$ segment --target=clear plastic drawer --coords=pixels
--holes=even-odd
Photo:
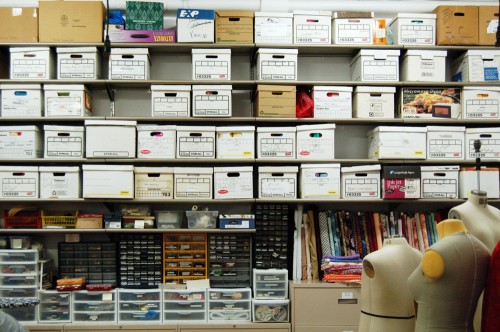
[[[161,308],[160,302],[120,302],[119,305],[119,310],[122,311],[151,311],[160,310]]]
[[[125,312],[121,312],[119,315],[119,322],[160,322],[161,318],[160,311],[153,310],[149,310],[147,311]]]
[[[150,291],[147,290],[143,291],[135,291],[123,289],[120,289],[119,292],[118,296],[120,302],[125,301],[138,301],[143,302],[160,301],[160,290],[156,290]]]
[[[78,312],[114,312],[115,310],[115,303],[113,302],[92,302],[86,303],[74,302],[73,305],[74,310]]]
[[[34,250],[0,250],[0,262],[30,262],[34,263],[38,261],[38,251]]]
[[[36,297],[37,295],[37,288],[35,287],[31,287],[19,286],[17,287],[8,287],[10,288],[2,287],[0,289],[0,297]]]
[[[169,321],[206,321],[206,312],[204,311],[178,311],[180,312],[174,311],[164,311],[164,322]]]
[[[182,311],[205,310],[206,306],[205,302],[203,301],[179,301],[175,302],[165,302],[164,305],[164,310],[181,311]]]
[[[214,311],[209,311],[209,321],[231,320],[232,321],[251,321],[251,310],[212,310]]]
[[[90,323],[97,322],[116,322],[116,315],[113,311],[113,313],[107,313],[94,312],[90,313],[74,313],[74,317],[73,322],[86,322]]]
[[[4,275],[0,275],[0,286],[37,286],[37,276],[31,275],[20,275],[12,276]]]
[[[0,262],[0,274],[4,274],[4,275],[8,274],[25,275],[36,275],[37,273],[37,264],[35,263],[24,263],[4,262]]]
[[[7,313],[13,317],[17,320],[23,322],[34,322],[37,320],[36,313],[36,307],[34,306],[29,307],[6,308],[1,310]]]
[[[115,301],[116,299],[116,291],[98,292],[77,291],[73,293],[73,300],[76,301],[87,302],[94,301],[92,302],[99,301]]]
[[[250,311],[251,309],[249,300],[244,300],[240,301],[210,301],[209,304],[209,309],[210,311],[217,310],[246,310]]]

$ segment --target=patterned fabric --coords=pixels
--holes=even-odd
[[[325,212],[320,212],[319,215],[319,222],[320,234],[321,244],[322,254],[325,255],[330,255],[332,254],[330,244],[330,238],[329,233],[328,220],[327,213]]]
[[[7,308],[22,307],[26,307],[38,305],[40,302],[40,300],[36,298],[26,298],[20,297],[18,298],[0,298],[0,308]]]

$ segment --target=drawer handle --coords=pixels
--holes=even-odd
[[[358,300],[356,299],[338,299],[338,304],[357,304],[358,302]]]

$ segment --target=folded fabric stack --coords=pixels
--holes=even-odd
[[[323,256],[321,266],[321,270],[324,272],[323,281],[328,282],[361,283],[362,265],[362,260],[359,254],[354,255],[346,256],[333,256],[329,255]]]

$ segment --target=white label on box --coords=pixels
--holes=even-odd
[[[398,65],[397,60],[362,60],[363,72],[363,80],[396,80],[398,76]]]
[[[434,45],[434,31],[432,25],[407,25],[403,24],[401,27],[401,34],[400,38],[401,43],[406,44],[425,44]]]
[[[82,151],[83,151],[83,137],[74,137],[52,136],[48,136],[46,142],[46,151],[48,157],[83,157]]]
[[[319,100],[315,100],[314,111],[314,118],[352,118],[352,98],[340,97],[338,92],[336,96],[327,96]]]
[[[341,294],[341,298],[344,299],[354,299],[354,297],[353,292],[342,292]]]
[[[322,24],[298,24],[296,27],[296,41],[299,43],[322,43],[329,42],[329,38],[330,26]]]
[[[17,132],[0,132],[0,158],[14,158],[18,157],[23,158],[27,157],[30,158],[36,158],[38,157],[35,150],[36,148],[36,138],[31,135],[27,133]],[[29,138],[29,136],[33,138]]]
[[[136,198],[171,198],[173,191],[173,183],[171,177],[169,181],[168,177],[163,178],[161,177],[156,177],[151,180],[146,179],[138,180],[136,178],[136,186],[135,190],[136,194]]]
[[[288,37],[289,24],[277,23],[264,23],[260,25],[260,35],[263,37],[281,37],[283,36]]]
[[[59,75],[61,79],[76,78],[92,78],[96,77],[95,68],[95,63],[94,59],[72,59],[60,59],[59,61],[60,67],[59,65],[60,70]]]
[[[169,131],[154,130],[150,131],[138,131],[138,158],[175,158],[175,153],[176,135],[175,130]]]
[[[243,220],[239,223],[241,224],[230,224],[232,225],[226,224],[225,227],[227,229],[248,229],[249,227],[249,221],[247,220]]]
[[[193,109],[194,115],[204,115],[221,116],[225,116],[230,115],[229,112],[230,105],[229,104],[230,100],[229,96],[225,95],[218,95],[214,94],[212,95],[196,95],[194,100],[195,104]]]
[[[146,61],[142,60],[127,61],[123,60],[111,60],[111,79],[146,79],[146,67],[148,64]]]
[[[4,96],[2,99],[2,106],[1,117],[41,117],[41,107],[40,92],[32,93],[28,92],[26,96],[20,97],[15,97],[15,96],[7,98]]]
[[[297,154],[303,157],[320,158],[334,158],[333,154],[334,146],[334,137],[324,133],[313,133],[312,136],[298,138],[298,142],[300,150],[297,151]],[[315,136],[317,135],[323,135],[321,136]]]
[[[246,181],[248,180],[243,178],[227,177],[217,177],[216,189],[218,194],[220,198],[230,197],[233,198],[237,197],[246,198],[253,198],[253,190],[252,181]]]
[[[446,158],[459,159],[463,158],[462,152],[463,150],[463,141],[459,139],[429,139],[429,145],[428,158]]]
[[[500,158],[500,139],[492,138],[489,139],[485,138],[480,138],[481,145],[479,157],[484,158],[491,158],[495,159]],[[469,139],[468,146],[469,144],[469,154],[468,159],[475,159],[476,155],[474,147],[474,143],[475,139]]]
[[[46,115],[47,117],[58,116],[82,116],[84,112],[82,110],[82,101],[81,97],[47,97],[47,106]]]
[[[201,157],[212,158],[214,157],[215,143],[213,137],[199,137],[194,136],[190,137],[179,137],[179,157]]]
[[[260,69],[261,77],[260,79],[265,80],[295,80],[296,65],[296,61],[262,60]]]
[[[423,191],[422,198],[457,198],[458,184],[456,179],[423,179]]]
[[[63,197],[69,195],[69,186],[75,184],[66,177],[53,177],[51,173],[47,175],[49,176],[41,175],[44,176],[43,181],[41,178],[41,183],[50,188],[50,195],[53,197]]]
[[[21,78],[40,79],[47,79],[47,72],[48,72],[47,68],[48,64],[46,60],[38,58],[40,59],[14,59],[12,66],[12,78],[17,79]]]
[[[261,179],[261,194],[262,198],[281,197],[295,197],[295,190],[296,184],[294,178],[279,177],[281,178],[265,178]]]
[[[468,99],[465,104],[465,118],[499,118],[499,110],[498,99]]]
[[[334,197],[340,197],[340,187],[339,178],[333,177],[323,177],[321,172],[309,172],[303,174],[302,183],[302,196],[305,197],[325,196]]]
[[[198,198],[211,198],[210,195],[212,183],[211,179],[200,177],[188,177],[184,178],[179,176],[175,181],[175,192],[176,198],[191,198],[189,197]]]
[[[379,180],[377,178],[369,177],[361,177],[357,178],[346,178],[344,182],[345,190],[345,198],[359,197],[364,198],[369,198],[378,197]]]
[[[253,134],[247,135],[245,133],[237,132],[230,132],[225,133],[219,132],[217,138],[217,150],[218,158],[226,158],[233,157],[250,158],[254,157],[254,138]]]
[[[22,177],[7,177],[2,179],[2,197],[7,198],[15,198],[19,197],[26,198],[35,198],[37,182],[36,178]]]
[[[189,116],[189,99],[186,97],[168,96],[163,97],[155,97],[153,100],[153,116],[172,116],[185,117]]]
[[[366,43],[370,41],[371,29],[369,24],[359,24],[353,23],[351,24],[338,24],[337,41],[344,43]]]
[[[487,29],[487,33],[492,34],[497,32],[498,24],[498,20],[492,19],[489,23]]]
[[[194,78],[203,80],[206,79],[218,79],[227,80],[229,76],[229,70],[230,70],[228,61],[220,61],[200,60],[196,60],[194,68],[195,72],[194,74]]]
[[[295,143],[294,139],[290,138],[281,138],[275,137],[277,138],[264,138],[260,139],[260,155],[263,157],[274,157],[279,158],[283,157],[292,158],[294,157],[294,149]]]

